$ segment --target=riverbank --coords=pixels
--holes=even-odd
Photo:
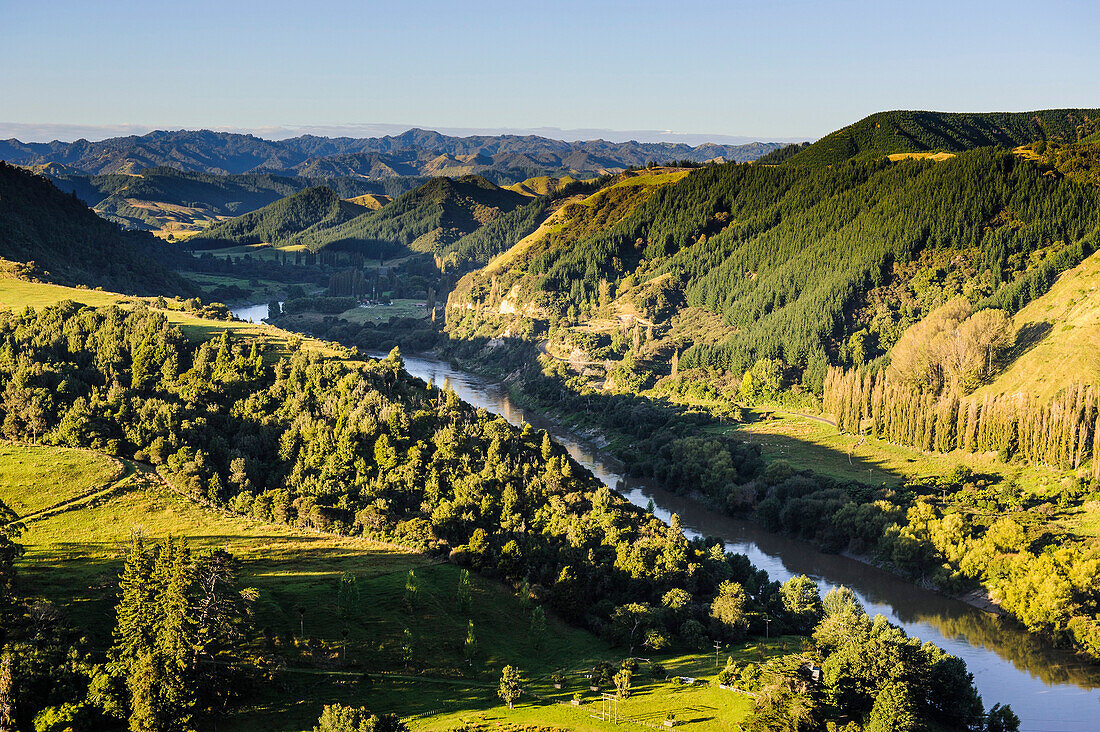
[[[624,435],[609,437],[601,426],[586,424],[581,416],[563,413],[523,392],[514,382],[504,378],[510,398],[521,407],[535,411],[577,439],[586,441],[601,450],[612,449],[612,453],[606,457],[617,469],[625,472],[628,466],[613,452],[614,444],[630,440]],[[989,594],[985,587],[958,593],[949,592],[928,581],[916,580],[889,562],[883,562],[868,554],[842,550],[837,555],[893,575],[923,590],[962,602],[980,611],[1016,622]],[[696,491],[677,494],[697,503],[706,510],[734,518],[752,522],[766,531],[765,527],[757,521],[752,511],[732,515],[728,513],[711,498]],[[447,358],[447,362],[457,368],[491,379],[499,379],[498,375],[480,367],[479,363]],[[775,409],[789,416],[815,422],[835,428],[835,423],[824,418],[792,411]],[[445,358],[441,353],[433,352],[419,356],[437,359]],[[823,547],[817,546],[816,550],[825,551]],[[799,538],[783,534],[794,540]]]

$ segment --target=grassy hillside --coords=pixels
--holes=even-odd
[[[786,165],[805,165],[817,167],[835,165],[849,159],[868,160],[896,153],[929,152],[957,152],[987,146],[1015,147],[1038,140],[1072,143],[1095,133],[1100,129],[1100,109],[1063,109],[1012,113],[952,113],[925,111],[893,111],[876,113],[828,135],[783,161]]]
[[[100,286],[142,294],[190,293],[193,288],[162,264],[168,254],[159,242],[147,234],[121,231],[117,225],[104,221],[74,196],[63,193],[46,179],[19,168],[0,163],[0,259],[23,263],[33,262],[35,266],[26,268],[29,275],[68,285]]]
[[[349,202],[373,210],[377,210],[393,201],[392,197],[384,194],[365,194],[346,199]]]
[[[341,225],[366,212],[369,208],[340,198],[337,193],[328,187],[320,186],[299,192],[244,215],[210,227],[189,239],[189,246],[197,249],[216,248],[258,244],[278,244],[296,242],[298,238]]]
[[[470,617],[454,606],[460,569],[404,548],[363,539],[334,536],[228,515],[191,503],[148,474],[139,473],[136,480],[121,482],[95,503],[65,507],[62,494],[43,499],[60,506],[57,513],[26,520],[18,592],[31,599],[50,602],[95,645],[109,645],[121,558],[118,548],[137,530],[152,541],[170,535],[187,538],[192,547],[226,549],[241,561],[241,584],[259,590],[254,617],[290,661],[271,686],[250,693],[247,702],[217,722],[224,730],[311,730],[324,704],[338,701],[411,718],[413,729],[435,730],[470,723],[532,723],[574,729],[604,729],[588,715],[598,711],[600,695],[590,692],[580,675],[600,660],[618,664],[621,655],[600,639],[551,617],[546,645],[536,653],[528,632],[529,612],[510,588],[474,575]],[[622,717],[660,722],[671,711],[692,731],[731,730],[752,711],[748,697],[716,689],[712,653],[665,653],[655,654],[670,673],[712,680],[709,688],[676,686],[641,669],[631,698],[621,703]],[[39,485],[55,482],[59,466],[77,491],[110,478],[114,462],[94,452],[42,446],[0,445],[0,500],[13,507],[26,505]],[[520,659],[531,695],[510,713],[495,695],[495,684],[502,666]],[[750,663],[799,649],[798,640],[779,639],[768,642],[737,644],[726,651],[737,663]],[[350,615],[337,602],[341,578],[355,576],[363,603]],[[407,670],[400,657],[406,627],[413,632],[419,661]],[[421,599],[411,612],[403,600],[408,571],[419,577]],[[479,637],[475,666],[467,665],[463,646],[470,619]],[[562,668],[570,677],[564,690],[554,689],[548,674]],[[567,702],[579,690],[585,699],[580,708],[555,706],[553,701]],[[708,714],[697,713],[700,704],[715,708]],[[370,684],[361,681],[364,670],[372,676]]]
[[[196,342],[207,340],[226,330],[236,337],[254,339],[264,347],[265,357],[270,360],[286,355],[294,348],[302,347],[322,355],[332,355],[336,352],[323,342],[271,327],[236,321],[219,321],[207,319],[186,311],[182,302],[178,299],[164,301],[165,308],[158,308],[158,298],[140,298],[106,291],[90,290],[22,280],[0,271],[0,309],[20,311],[27,307],[38,308],[55,305],[66,300],[78,302],[94,307],[115,305],[127,311],[139,305],[156,309],[164,314],[172,325],[178,326],[189,340]]]
[[[538,176],[504,187],[509,190],[534,197],[555,193],[576,180],[568,176],[559,177],[543,176]]]
[[[1029,303],[1014,316],[1013,323],[1018,334],[1015,349],[1008,357],[1009,363],[993,382],[979,390],[977,395],[1025,392],[1045,402],[1065,387],[1078,382],[1100,383],[1100,257],[1100,253],[1094,253],[1079,265],[1061,275],[1047,293]]]

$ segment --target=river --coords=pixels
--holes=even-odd
[[[814,578],[824,592],[843,584],[854,591],[870,614],[882,614],[911,635],[933,643],[964,660],[988,709],[995,703],[1009,703],[1020,718],[1022,732],[1095,732],[1100,730],[1100,668],[1066,651],[1053,647],[1009,622],[950,597],[920,588],[892,574],[853,559],[820,552],[811,544],[765,531],[756,524],[724,516],[687,497],[675,495],[646,482],[625,477],[621,464],[597,445],[537,413],[516,406],[501,383],[458,369],[442,360],[419,356],[404,356],[405,367],[413,376],[451,388],[464,401],[502,416],[511,423],[545,429],[579,462],[600,480],[639,507],[647,507],[652,499],[657,517],[667,521],[673,513],[679,514],[686,535],[722,538],[728,551],[745,554],[756,567],[767,571],[771,579],[781,581],[802,573]],[[258,322],[267,316],[267,304],[232,309],[237,318]]]
[[[673,512],[679,515],[687,535],[721,537],[729,551],[745,554],[757,567],[766,570],[772,579],[782,581],[796,574],[810,575],[824,591],[841,584],[854,590],[870,614],[880,613],[912,635],[933,643],[964,659],[986,704],[1009,703],[1022,720],[1021,730],[1049,732],[1080,732],[1100,730],[1100,669],[1065,651],[1050,646],[1012,624],[955,599],[920,588],[889,573],[845,557],[820,552],[810,544],[764,531],[756,524],[723,516],[688,498],[672,494],[646,482],[625,478],[620,464],[594,444],[538,414],[516,407],[501,384],[456,368],[443,361],[421,357],[404,357],[406,369],[413,375],[453,389],[460,398],[476,406],[501,415],[514,424],[528,423],[547,430],[582,465],[633,503],[645,508],[652,499],[658,516],[667,521]]]
[[[268,318],[270,310],[269,303],[262,303],[258,304],[250,304],[230,307],[230,310],[233,315],[242,321],[259,324]],[[279,300],[279,307],[282,308],[283,302]]]

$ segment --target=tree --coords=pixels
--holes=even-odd
[[[409,570],[406,580],[405,587],[405,601],[409,608],[415,608],[418,600],[419,582],[415,574],[414,570]]]
[[[823,608],[817,585],[812,579],[805,575],[798,575],[789,579],[781,585],[780,592],[784,606],[791,619],[792,624],[797,633],[810,633],[822,618]]]
[[[468,662],[471,662],[475,656],[477,651],[477,640],[474,631],[474,625],[472,620],[468,620],[468,629],[464,644],[464,651],[465,657]]]
[[[720,684],[728,686],[734,685],[740,677],[741,669],[732,661],[732,657],[728,657],[726,666],[718,673],[718,680]]]
[[[536,606],[532,612],[530,627],[531,636],[533,645],[536,651],[539,651],[545,641],[547,633],[547,623],[545,613],[541,606]]]
[[[1020,728],[1020,719],[1011,709],[1009,705],[994,704],[987,715],[984,732],[1018,732]]]
[[[716,622],[719,632],[728,637],[735,637],[739,635],[746,624],[745,610],[748,599],[743,587],[737,583],[727,580],[720,584],[717,595],[711,604],[710,613],[711,618]]]
[[[401,650],[402,652],[402,659],[406,668],[410,666],[414,657],[414,637],[412,631],[408,628],[403,630]]]
[[[881,687],[876,697],[865,728],[869,732],[909,732],[915,728],[917,721],[909,691],[902,682],[888,682]]]
[[[0,657],[0,731],[7,732],[15,729],[15,708],[14,689],[13,656],[11,646],[5,646]]]
[[[516,700],[521,696],[522,690],[520,684],[520,674],[519,670],[509,664],[503,668],[498,691],[498,696],[507,703],[509,709],[512,709]]]
[[[461,612],[467,613],[471,610],[472,602],[470,575],[469,570],[463,569],[460,574],[456,596],[457,605]]]
[[[346,572],[341,575],[340,584],[338,590],[338,605],[342,617],[346,619],[352,617],[358,613],[361,599],[359,586],[357,577],[350,573]]]
[[[317,724],[313,727],[313,732],[407,732],[407,726],[395,715],[390,714],[378,715],[372,715],[365,707],[352,707],[339,704],[332,704],[324,707]]]
[[[635,644],[644,640],[645,633],[655,622],[653,608],[646,603],[630,603],[614,609],[611,619],[612,631],[619,642],[627,646],[629,654],[633,655]]]
[[[618,698],[623,699],[629,697],[631,688],[632,678],[632,673],[630,669],[622,668],[613,678],[616,688],[616,693]]]
[[[16,575],[15,561],[24,554],[24,547],[15,542],[21,526],[16,522],[18,516],[7,505],[0,501],[0,645],[6,640],[6,631],[9,626],[9,617],[14,612],[15,606],[12,591]]]

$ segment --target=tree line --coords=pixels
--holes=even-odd
[[[882,369],[876,372],[830,368],[825,381],[823,405],[825,411],[835,415],[840,431],[863,434],[927,451],[946,453],[957,449],[967,452],[996,452],[1005,461],[1016,458],[1072,470],[1090,466],[1093,477],[1100,478],[1100,406],[1095,386],[1082,383],[1072,385],[1050,401],[1042,402],[1023,394],[987,395],[979,399],[964,396],[955,388],[938,395],[901,382]]]

